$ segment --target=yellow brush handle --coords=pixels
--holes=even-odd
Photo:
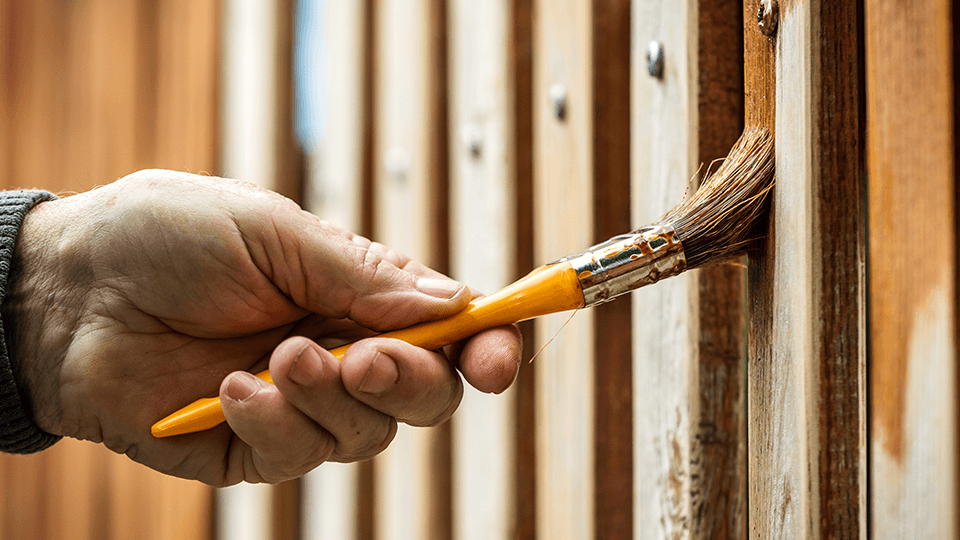
[[[536,269],[525,277],[493,295],[481,298],[470,304],[462,311],[446,319],[422,323],[408,328],[384,333],[380,337],[399,339],[426,349],[437,349],[475,334],[483,330],[513,323],[548,314],[575,309],[584,306],[584,298],[578,277],[569,263],[562,262]],[[150,430],[155,437],[165,437],[210,429],[225,421],[219,397],[200,399],[156,423]],[[329,351],[341,360],[350,344]],[[265,381],[273,383],[268,370],[256,375]]]

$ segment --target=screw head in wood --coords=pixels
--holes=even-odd
[[[761,0],[757,16],[758,25],[761,32],[768,37],[773,37],[776,33],[778,27],[779,9],[778,0]]]
[[[481,129],[475,123],[467,123],[461,128],[460,135],[462,144],[469,152],[473,158],[478,158],[481,156],[483,143],[483,137]]]
[[[556,83],[549,88],[549,98],[552,105],[556,118],[561,121],[565,119],[567,106],[567,88],[561,83]]]
[[[650,76],[657,78],[662,78],[664,66],[664,53],[662,43],[655,41],[651,41],[648,46],[646,54],[648,72]]]

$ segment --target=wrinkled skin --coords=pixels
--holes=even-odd
[[[369,337],[351,347],[341,363],[324,349],[381,332],[457,313],[476,293],[396,252],[318,219],[277,194],[235,181],[156,170],[140,172],[90,192],[40,204],[28,213],[16,247],[12,288],[3,309],[15,372],[39,426],[51,433],[95,441],[161,472],[220,486],[242,482],[277,482],[300,476],[323,462],[365,460],[384,450],[394,437],[398,421],[419,426],[435,425],[450,418],[463,392],[460,375],[483,392],[502,392],[514,381],[519,366],[520,336],[514,326],[488,330],[444,352],[424,350],[396,340]],[[215,396],[218,392],[228,423],[206,432],[161,439],[150,436],[152,423],[200,397]],[[269,368],[276,387],[248,375]]]

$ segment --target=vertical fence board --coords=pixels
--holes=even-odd
[[[362,226],[361,211],[361,197],[364,184],[364,125],[368,115],[363,98],[367,83],[365,60],[367,7],[364,2],[326,2],[322,28],[309,28],[323,44],[320,51],[302,51],[312,59],[316,53],[326,56],[320,60],[326,71],[315,70],[318,80],[304,80],[304,84],[324,85],[326,89],[321,115],[326,121],[316,150],[307,160],[308,178],[304,191],[306,209],[324,219],[357,232]],[[358,538],[359,498],[359,464],[326,463],[304,477],[304,538],[352,540]]]
[[[277,133],[280,123],[275,105],[278,88],[276,47],[277,41],[279,0],[267,2],[253,2],[246,0],[226,0],[223,4],[222,76],[220,109],[221,113],[221,172],[225,176],[255,183],[270,189],[278,189],[276,160],[279,155]],[[270,537],[273,487],[264,485],[243,485],[217,490],[217,534],[219,538],[260,540]]]
[[[634,293],[635,371],[635,513],[635,538],[743,538],[746,530],[744,391],[742,381],[745,357],[744,272],[735,263],[697,271]],[[655,221],[694,189],[698,168],[726,155],[742,128],[742,51],[732,44],[741,39],[739,2],[687,2],[680,4],[642,0],[634,3],[634,162],[634,224]],[[648,73],[646,52],[650,42],[660,42],[665,59],[662,79]]]
[[[533,84],[534,126],[535,258],[539,261],[549,261],[585,249],[594,240],[592,232],[593,208],[592,158],[591,17],[591,3],[566,0],[541,0],[534,3],[534,80]],[[546,538],[591,538],[594,521],[593,460],[593,313],[580,311],[565,327],[570,315],[562,314],[539,318],[536,327],[538,347],[552,341],[537,357],[536,433],[537,441],[537,535]],[[564,112],[558,116],[554,98],[565,94]]]
[[[807,374],[814,382],[809,399],[816,414],[816,446],[810,460],[816,460],[819,477],[815,526],[824,538],[867,538],[866,383],[866,260],[864,158],[862,23],[856,0],[833,2],[812,1],[810,12],[800,24],[809,24],[812,73],[810,92],[813,121],[811,137],[812,164],[810,178],[811,208],[813,228],[812,245],[813,282],[812,286],[813,364]],[[786,105],[778,104],[778,111],[786,110]]]
[[[514,260],[514,278],[526,275],[535,265],[533,239],[534,222],[533,161],[533,13],[533,0],[510,0],[510,70],[513,123],[510,129],[513,134],[515,196],[514,205],[516,232],[516,256]],[[516,461],[514,482],[516,523],[515,538],[519,540],[529,540],[536,537],[536,425],[536,364],[523,362],[515,384],[514,432]],[[530,359],[535,353],[534,321],[526,321],[519,324],[524,340],[523,359]]]
[[[4,69],[1,130],[5,135],[0,169],[5,187],[40,187],[59,192],[82,191],[111,181],[136,169],[154,166],[211,171],[216,168],[216,150],[211,134],[215,132],[218,19],[215,2],[173,3],[93,1],[63,5],[52,2],[3,2],[0,62]],[[3,538],[201,538],[209,535],[211,490],[203,486],[159,475],[91,443],[65,440],[38,456],[2,456],[5,519],[0,528]],[[169,47],[165,62],[156,62],[160,31],[177,26],[176,38],[190,48]],[[180,108],[163,108],[171,79],[190,88],[179,96]],[[162,152],[160,141],[175,138],[183,145]],[[167,121],[159,128],[154,118],[162,114]]]
[[[220,99],[221,42],[219,32],[213,33],[208,29],[220,27],[222,11],[218,2],[210,0],[198,2],[153,2],[140,0],[141,22],[137,31],[153,37],[153,43],[141,43],[141,63],[156,70],[154,74],[143,73],[137,88],[138,96],[156,95],[157,105],[151,110],[139,109],[138,120],[148,127],[137,131],[141,159],[156,166],[197,173],[217,173],[219,125],[215,117],[210,121],[195,121],[187,123],[184,119],[202,119],[217,109]]]
[[[776,38],[766,38],[757,28],[757,3],[747,3],[744,15],[748,78],[748,123],[776,126],[777,179],[765,249],[751,268],[751,355],[749,367],[750,531],[759,537],[802,538],[865,537],[865,347],[862,200],[857,11],[855,2],[782,3]],[[769,48],[776,46],[776,69],[766,71]],[[755,80],[751,68],[764,80]]]
[[[507,3],[480,3],[469,0],[455,0],[449,3],[448,20],[449,35],[450,119],[448,133],[451,169],[451,275],[486,294],[495,292],[513,280],[517,246],[514,203],[515,195],[513,114],[510,66],[510,10]],[[513,539],[516,521],[513,483],[515,474],[513,413],[516,406],[515,388],[501,395],[485,395],[466,385],[463,400],[453,420],[453,531],[455,539]]]
[[[788,14],[785,9],[780,12],[775,75],[777,164],[777,184],[774,194],[774,211],[771,216],[773,230],[766,248],[772,264],[760,279],[770,279],[772,291],[768,298],[773,307],[769,317],[750,319],[756,329],[767,334],[770,347],[751,358],[749,371],[751,487],[750,508],[751,531],[760,537],[809,538],[816,518],[817,502],[811,499],[819,482],[818,463],[811,460],[816,432],[807,429],[816,425],[807,404],[807,398],[813,390],[807,371],[812,364],[813,343],[811,235],[790,233],[794,231],[812,231],[812,221],[809,185],[812,163],[810,154],[811,134],[809,30],[803,23],[808,5],[803,5]],[[758,34],[759,30],[754,20],[745,20],[745,33]]]
[[[273,144],[275,169],[272,189],[277,192],[297,202],[302,204],[304,156],[295,137],[294,120],[293,50],[294,42],[294,5],[297,0],[278,0],[276,7],[275,31],[276,41],[271,45],[274,58],[276,84],[273,97],[269,104],[273,109],[276,125]],[[274,486],[271,521],[271,540],[299,540],[302,535],[302,479],[296,478]]]
[[[377,4],[376,23],[376,101],[374,208],[376,217],[373,238],[430,266],[438,266],[446,261],[435,260],[439,247],[434,245],[436,229],[447,227],[433,212],[436,199],[433,134],[438,127],[431,89],[435,89],[435,51],[431,51],[432,24],[440,24],[444,21],[431,21],[432,0],[390,0]],[[433,514],[436,507],[449,504],[449,492],[437,492],[449,479],[440,478],[447,463],[433,463],[437,450],[442,456],[445,443],[442,429],[418,429],[401,425],[394,443],[375,460],[376,537],[385,539],[429,538],[444,534],[433,527],[450,518]]]
[[[955,60],[956,3],[942,0],[909,3],[865,1],[865,22],[868,140],[871,324],[871,533],[877,538],[956,538],[958,534],[957,439],[957,303],[956,112]]]
[[[593,193],[593,239],[599,242],[631,230],[630,185],[631,120],[630,115],[631,0],[600,0],[592,3],[591,24],[592,145]],[[626,296],[595,309],[593,342],[594,366],[594,423],[592,436],[594,447],[594,535],[599,538],[624,538],[632,535],[633,523],[633,414],[633,404],[632,369],[631,300]]]
[[[218,94],[220,10],[217,1],[190,2],[165,2],[155,6],[150,2],[139,2],[139,20],[134,37],[148,25],[154,25],[158,33],[140,38],[138,62],[155,66],[153,76],[141,71],[135,89],[136,120],[132,131],[138,144],[134,168],[153,167],[173,168],[198,173],[215,171],[217,166]],[[192,482],[164,477],[128,463],[133,480],[128,490],[115,494],[124,514],[142,516],[144,512],[130,511],[129,504],[145,487],[135,479],[149,480],[157,493],[156,506],[165,510],[156,514],[155,527],[145,532],[140,538],[208,538],[212,531],[211,525],[213,496],[211,490]],[[157,126],[151,135],[141,134],[140,121],[149,115],[155,119],[148,124]],[[149,109],[140,103],[143,95],[154,96],[155,102]],[[143,56],[146,50],[158,52],[156,65]],[[121,530],[113,537],[124,538],[132,534]],[[179,46],[166,50],[165,43],[177,42]]]
[[[11,119],[15,106],[12,100],[13,85],[5,80],[0,86],[0,177],[9,179],[11,164],[11,148],[13,141]],[[10,52],[13,47],[17,33],[14,15],[15,4],[13,0],[0,0],[0,70],[8,75],[14,73],[15,60]],[[5,518],[0,510],[0,522]]]
[[[680,538],[688,536],[690,528],[691,444],[696,412],[695,355],[696,320],[693,309],[696,304],[695,280],[692,275],[683,275],[634,292],[635,372],[634,382],[636,429],[634,448],[635,464],[635,538]],[[654,221],[682,199],[696,171],[696,51],[691,36],[696,9],[693,1],[672,5],[657,1],[637,1],[635,5],[634,81],[635,85],[633,117],[634,134],[633,177],[634,221],[637,225]],[[651,40],[662,44],[665,59],[662,80],[648,75],[645,54]]]
[[[691,533],[694,538],[727,539],[745,538],[747,531],[746,364],[746,272],[739,260],[698,271],[698,392],[698,417],[692,449]],[[742,2],[730,0],[700,0],[698,8],[698,43],[697,164],[704,167],[727,154],[742,131],[744,115]]]

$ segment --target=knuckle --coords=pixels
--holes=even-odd
[[[365,288],[375,283],[379,272],[384,259],[370,246],[360,246],[358,250],[358,261],[356,266],[358,270],[359,285]]]

